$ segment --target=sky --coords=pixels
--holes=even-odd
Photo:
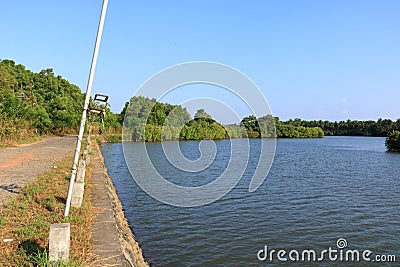
[[[135,1],[109,0],[103,35],[92,92],[110,95],[111,110],[120,112],[125,102],[131,98],[144,82],[157,73],[171,66],[192,61],[208,61],[220,63],[236,69],[252,80],[263,93],[273,114],[283,120],[298,118],[309,120],[375,120],[379,118],[400,119],[400,1],[339,0],[335,1],[290,0],[276,1],[263,0],[179,1]],[[52,67],[55,73],[86,90],[91,61],[102,4],[101,0],[80,1],[17,0],[2,2],[0,21],[1,28],[0,59],[11,59],[35,72]],[[217,107],[195,100],[211,98],[230,106],[239,116],[247,116],[251,112],[241,99],[224,89],[208,84],[194,84],[178,88],[160,99],[175,104],[184,104],[192,114],[203,105],[210,114],[221,122],[232,123],[234,119]]]

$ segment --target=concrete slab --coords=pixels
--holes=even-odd
[[[92,142],[92,152],[91,163],[93,167],[92,176],[90,183],[92,194],[93,204],[95,209],[96,215],[92,229],[92,238],[94,253],[98,259],[92,264],[95,266],[125,266],[146,267],[150,266],[144,260],[140,247],[135,240],[123,213],[122,208],[114,188],[105,168],[100,150],[96,142]]]
[[[57,262],[61,261],[66,263],[69,261],[70,241],[70,223],[60,223],[58,224],[53,224],[50,226],[49,243],[49,262]]]

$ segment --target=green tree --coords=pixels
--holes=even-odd
[[[195,120],[204,119],[206,119],[211,118],[211,114],[210,116],[204,109],[200,109],[195,113],[194,118]]]
[[[392,132],[388,134],[385,144],[388,151],[393,152],[400,152],[400,131],[392,131]]]
[[[53,70],[49,68],[36,73],[26,69],[24,65],[18,64],[11,60],[2,60],[0,63],[0,110],[7,123],[2,123],[3,127],[9,127],[10,123],[22,134],[17,138],[29,137],[34,134],[39,134],[60,133],[73,131],[77,131],[78,125],[83,103],[83,94],[77,86],[71,84],[60,76],[55,76]],[[3,132],[11,133],[8,130]]]
[[[242,126],[246,129],[248,137],[251,138],[257,138],[261,136],[261,134],[259,124],[257,118],[253,115],[252,115],[242,119],[241,123],[241,127]]]

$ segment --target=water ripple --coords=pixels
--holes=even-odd
[[[369,249],[377,253],[395,253],[399,259],[398,248],[400,241],[400,155],[385,153],[383,138],[332,137],[323,139],[301,140],[282,139],[278,141],[275,161],[265,182],[256,192],[248,193],[248,186],[257,161],[252,159],[242,179],[234,190],[216,202],[205,206],[193,208],[177,208],[160,203],[147,195],[136,185],[126,168],[120,144],[105,144],[102,149],[110,176],[114,182],[131,226],[144,251],[145,257],[155,266],[265,266],[271,263],[257,260],[256,253],[266,245],[274,249],[311,249],[320,250],[335,247],[337,238],[345,238],[352,249]],[[182,175],[174,171],[164,160],[162,156],[154,158],[171,180],[183,184],[188,184],[188,179],[196,184],[206,183],[219,174],[229,159],[226,155],[220,155],[215,165],[199,174]],[[308,262],[286,263],[276,262],[271,264],[275,266],[341,266],[341,263],[321,262],[314,264]],[[184,142],[180,145],[185,155],[191,153],[190,147],[198,145],[188,142]],[[257,140],[251,140],[252,153],[257,154]],[[156,155],[159,148],[157,144],[150,144]],[[217,142],[217,147],[222,144]]]

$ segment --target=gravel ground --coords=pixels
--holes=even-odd
[[[18,194],[20,188],[31,181],[37,176],[45,172],[50,168],[54,167],[54,163],[68,156],[73,156],[77,137],[51,137],[43,141],[36,143],[13,148],[8,148],[0,151],[0,204],[5,203],[9,197],[15,194]]]

